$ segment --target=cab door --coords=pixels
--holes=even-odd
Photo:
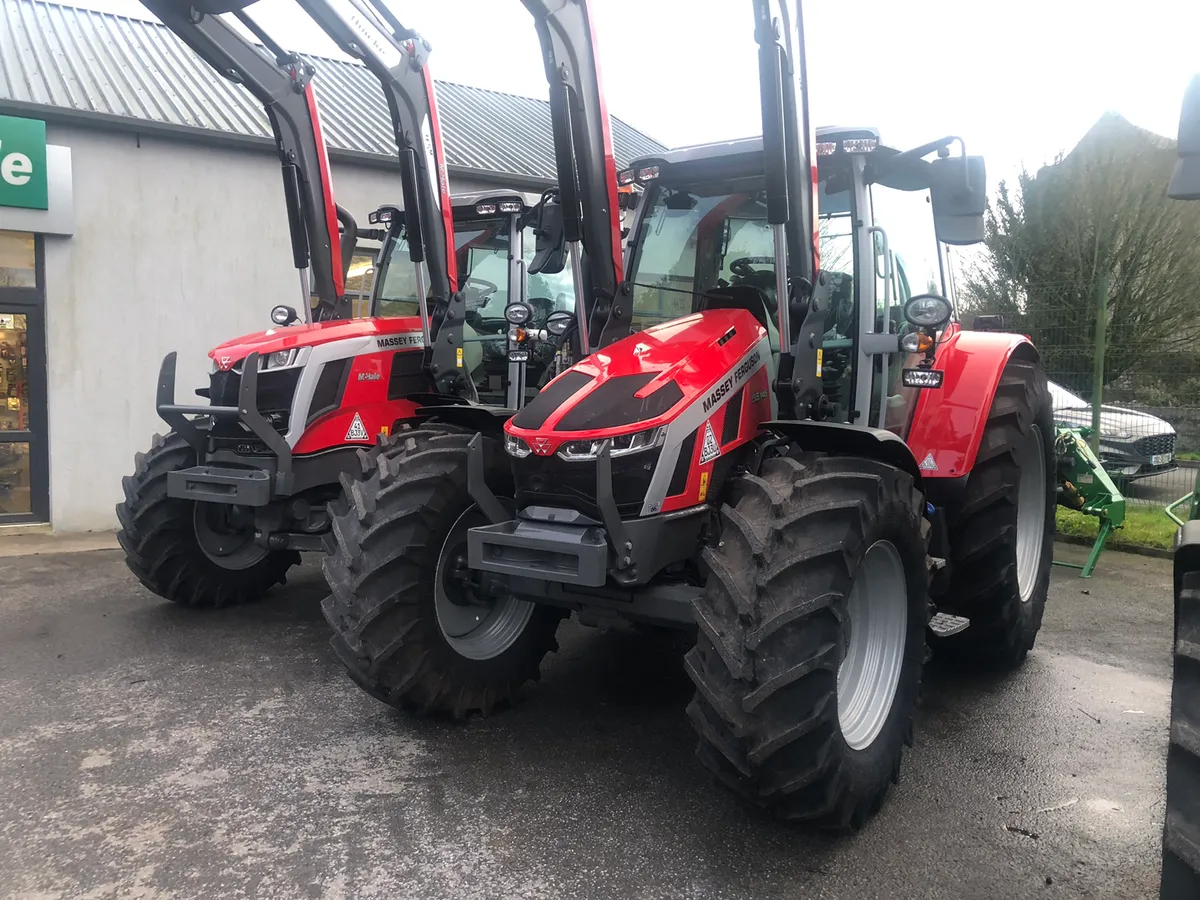
[[[870,286],[870,298],[864,296],[860,305],[860,334],[864,368],[869,367],[871,379],[862,379],[857,397],[858,409],[867,413],[858,423],[890,431],[906,439],[919,391],[902,385],[902,369],[916,365],[917,357],[899,351],[899,340],[908,328],[903,312],[905,303],[913,295],[932,292],[946,294],[940,248],[935,234],[929,190],[905,191],[878,184],[860,187],[871,216],[863,223],[861,241],[864,252],[861,279]]]

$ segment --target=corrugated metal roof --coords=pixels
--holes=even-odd
[[[222,78],[163,26],[155,22],[37,0],[0,0],[0,106],[9,101],[96,115],[149,121],[172,127],[265,138],[271,135],[264,112],[249,93]],[[446,82],[435,83],[448,165],[454,168],[546,179],[555,177],[549,108],[545,101]],[[396,153],[389,118],[379,85],[363,66],[351,62],[308,56],[317,69],[316,81],[326,139],[332,148],[390,157]],[[613,142],[618,164],[665,149],[652,139],[613,116]]]

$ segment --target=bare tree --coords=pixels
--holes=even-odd
[[[1052,377],[1084,391],[1091,382],[1096,294],[1102,275],[1108,282],[1106,381],[1118,380],[1151,357],[1167,354],[1195,355],[1200,329],[1200,207],[1169,200],[1164,192],[1175,156],[1174,142],[1137,128],[1116,115],[1102,117],[1072,152],[1034,174],[1021,173],[1014,194],[1003,181],[988,213],[985,261],[966,278],[964,307],[972,313],[1003,313],[1011,327],[1030,334],[1041,349]]]

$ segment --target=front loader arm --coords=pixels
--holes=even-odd
[[[303,9],[345,53],[361,61],[380,82],[389,110],[400,160],[405,219],[411,259],[418,268],[418,283],[422,283],[421,262],[427,265],[429,283],[422,301],[422,318],[427,350],[427,364],[440,392],[474,397],[474,388],[462,367],[462,343],[465,301],[458,289],[451,203],[433,84],[426,62],[429,47],[419,35],[401,25],[382,0],[296,0]]]
[[[619,290],[623,272],[620,217],[610,123],[600,81],[595,37],[586,0],[521,0],[534,19],[548,80],[557,176],[564,219],[564,234],[571,256],[576,287],[576,302],[582,311],[580,336],[584,353],[605,346],[631,334],[632,294]]]
[[[151,12],[222,76],[244,86],[264,107],[273,131],[282,169],[288,212],[294,263],[301,274],[303,308],[307,317],[311,313],[310,295],[315,294],[319,301],[316,317],[321,319],[344,318],[350,315],[349,304],[344,301],[344,268],[332,183],[312,79],[315,70],[296,55],[283,52],[241,9],[248,3],[227,2],[181,3],[176,0],[141,0]],[[229,11],[268,45],[266,51],[252,43],[219,15]]]

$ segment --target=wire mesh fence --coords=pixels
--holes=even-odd
[[[1098,456],[1130,504],[1161,507],[1192,491],[1200,465],[1200,322],[1183,319],[1150,327],[1107,303],[1107,281],[1081,287],[1078,280],[1030,284],[997,301],[969,303],[964,317],[967,327],[1009,330],[1030,335],[1040,352],[1050,381],[1056,422],[1089,429],[1098,424]],[[997,314],[999,319],[977,318]]]

